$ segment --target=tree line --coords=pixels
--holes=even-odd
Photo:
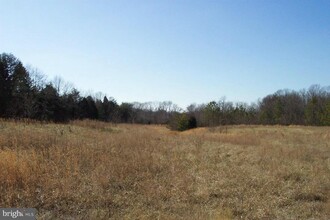
[[[272,125],[276,124],[285,125],[295,124],[300,125],[330,125],[330,87],[322,87],[318,85],[313,85],[307,90],[296,91],[288,90],[281,90],[264,98],[253,104],[241,103],[234,103],[222,98],[218,101],[213,101],[206,104],[192,104],[184,110],[169,101],[164,102],[130,103],[124,103],[118,104],[115,99],[101,94],[91,95],[83,95],[69,83],[58,77],[51,81],[47,81],[45,76],[36,69],[23,65],[21,61],[12,54],[2,53],[0,57],[0,118],[27,118],[44,121],[63,122],[80,119],[90,119],[118,123],[164,124],[168,124],[170,128],[177,130],[184,130],[200,126],[213,126],[237,124],[263,124]]]
[[[65,122],[78,119],[87,119],[100,120],[108,122],[123,123],[163,124],[168,122],[173,112],[179,112],[180,108],[171,102],[124,103],[118,104],[116,100],[110,97],[104,96],[100,93],[93,95],[84,96],[69,83],[58,77],[51,81],[47,81],[45,76],[36,69],[29,66],[25,67],[20,60],[11,54],[3,53],[0,56],[0,118],[27,118],[44,121]]]
[[[188,106],[186,114],[195,117],[198,123],[197,126],[216,126],[223,125],[244,124],[283,125],[302,125],[325,126],[330,126],[330,87],[322,87],[318,85],[313,85],[307,90],[296,91],[290,90],[280,90],[273,94],[267,96],[255,103],[249,105],[245,103],[235,103],[228,101],[226,101],[224,97],[217,102],[213,101],[207,104],[197,105],[192,105]]]

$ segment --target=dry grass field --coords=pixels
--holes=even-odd
[[[58,124],[47,124],[29,121],[23,122],[7,121],[1,120],[0,128],[0,207],[33,207],[38,209],[40,219],[233,219],[330,219],[330,127],[276,126],[234,126],[211,128],[200,128],[180,133],[171,131],[162,126],[124,125],[116,125],[90,121],[76,121],[66,125]]]

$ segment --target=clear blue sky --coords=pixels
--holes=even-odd
[[[226,96],[227,100],[251,102],[281,89],[287,88],[297,90],[308,87],[312,84],[330,85],[330,0],[217,0],[213,1],[201,0],[197,1],[191,0],[117,0],[0,0],[0,52],[12,53],[22,60],[24,64],[30,64],[42,70],[50,79],[58,75],[71,82],[80,90],[85,91],[103,92],[121,102],[170,100],[184,108],[191,103],[205,103]]]

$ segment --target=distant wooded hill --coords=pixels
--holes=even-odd
[[[27,118],[44,121],[65,122],[78,119],[92,119],[118,123],[166,124],[170,124],[171,129],[184,130],[198,126],[213,126],[233,124],[266,124],[271,125],[275,124],[288,125],[292,124],[303,125],[330,126],[330,87],[322,87],[318,85],[312,85],[309,89],[300,91],[282,90],[265,97],[255,104],[235,103],[223,99],[205,104],[192,104],[183,110],[171,102],[125,103],[118,104],[115,99],[107,97],[87,96],[82,96],[78,90],[58,77],[51,81],[47,81],[45,76],[35,69],[23,66],[22,62],[12,54],[2,53],[0,57],[0,118]]]

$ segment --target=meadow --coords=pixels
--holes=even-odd
[[[38,219],[330,219],[330,127],[290,126],[232,126],[208,128],[199,128],[183,132],[171,131],[164,126],[148,125],[114,124],[85,120],[62,124],[44,123],[31,121],[0,120],[0,207],[32,207],[37,209],[39,214]]]

